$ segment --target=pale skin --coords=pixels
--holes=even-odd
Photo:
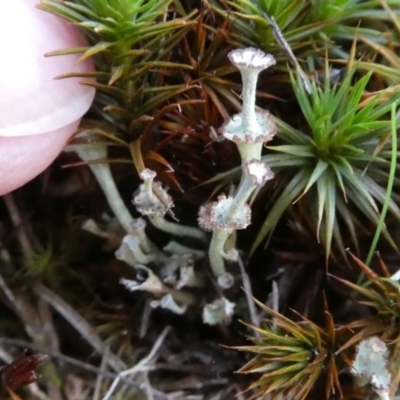
[[[57,156],[62,150],[66,142],[73,133],[71,129],[67,129],[63,132],[59,132],[56,134],[53,132],[30,136],[8,137],[0,137],[0,195],[10,192],[28,182],[44,170]]]
[[[94,89],[80,84],[77,79],[54,80],[56,76],[71,72],[86,72],[92,70],[94,65],[89,61],[77,64],[78,55],[51,57],[45,57],[44,53],[70,47],[85,46],[85,41],[78,29],[65,21],[35,8],[39,0],[14,0],[10,2],[0,2],[0,15],[7,16],[0,27],[0,44],[3,54],[10,61],[0,66],[0,196],[10,192],[24,185],[46,169],[63,149],[67,141],[76,131],[79,125],[80,119],[90,106],[94,96]],[[12,23],[15,19],[20,21],[19,30],[14,29]]]

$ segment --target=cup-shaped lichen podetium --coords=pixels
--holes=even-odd
[[[258,76],[261,71],[275,64],[276,62],[273,56],[265,53],[258,49],[251,48],[233,50],[227,55],[231,62],[240,70],[242,78],[242,94],[243,104],[241,113],[235,115],[225,124],[219,130],[221,134],[228,139],[234,141],[237,145],[242,158],[242,164],[253,159],[260,159],[261,155],[262,144],[272,139],[276,132],[276,127],[271,115],[267,110],[255,110],[256,90]]]
[[[196,228],[179,224],[168,221],[163,217],[168,213],[172,213],[171,209],[173,208],[174,204],[166,189],[162,187],[161,183],[154,180],[156,173],[149,169],[144,169],[140,174],[141,179],[144,181],[134,195],[133,202],[138,212],[148,217],[151,223],[158,229],[176,236],[183,236],[192,237],[205,242],[207,239],[206,235],[200,230]]]

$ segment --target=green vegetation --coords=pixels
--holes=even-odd
[[[79,76],[84,84],[96,87],[95,101],[63,154],[47,174],[43,191],[37,180],[7,197],[0,227],[0,261],[6,266],[0,274],[0,314],[0,346],[31,347],[34,352],[53,356],[42,381],[46,395],[22,392],[26,399],[67,398],[76,389],[84,399],[232,399],[236,395],[251,399],[368,399],[375,393],[385,400],[394,398],[400,378],[398,371],[400,326],[399,248],[400,188],[397,138],[400,122],[400,4],[398,0],[231,0],[43,0],[37,8],[57,15],[76,25],[87,38],[88,47],[56,50],[50,56],[78,53],[93,60],[96,71]],[[382,347],[379,360],[384,387],[357,369],[372,346]],[[12,368],[0,370],[8,394],[18,400],[19,388],[11,383]],[[43,361],[42,357],[22,357],[15,360],[31,370]],[[62,180],[79,182],[72,191],[59,192]],[[74,369],[63,358],[63,353],[82,362]],[[27,373],[17,382],[33,382],[37,378]],[[32,347],[26,335],[40,337]]]

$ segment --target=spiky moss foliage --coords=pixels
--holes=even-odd
[[[307,93],[302,80],[291,73],[291,80],[297,103],[291,107],[299,106],[302,116],[288,116],[297,127],[291,126],[286,122],[276,118],[278,133],[275,139],[276,145],[268,146],[270,153],[262,158],[270,165],[276,176],[276,180],[267,183],[263,190],[267,194],[268,214],[253,244],[252,251],[261,244],[267,235],[274,230],[284,213],[289,209],[293,211],[292,216],[313,231],[320,242],[324,245],[326,260],[330,257],[332,240],[338,252],[346,259],[345,247],[350,243],[344,236],[349,237],[358,252],[360,231],[366,233],[367,221],[371,229],[381,226],[380,205],[387,205],[388,210],[396,219],[400,219],[398,188],[399,182],[393,175],[397,167],[395,134],[400,122],[390,112],[395,109],[400,99],[398,86],[371,92],[367,89],[371,82],[371,73],[359,76],[358,70],[359,64],[350,59],[347,72],[340,83],[332,77],[327,59],[322,84],[316,79],[311,81],[311,95]],[[382,233],[392,246],[397,247],[383,225]],[[393,192],[389,197],[388,182],[392,182]]]
[[[297,323],[276,312],[255,299],[259,307],[271,317],[259,328],[249,325],[250,328],[258,333],[259,338],[251,338],[255,345],[237,347],[236,349],[256,354],[257,355],[237,372],[247,374],[254,373],[261,374],[260,378],[250,385],[249,390],[254,389],[250,399],[268,398],[272,400],[281,398],[297,400],[305,399],[320,380],[325,380],[325,397],[328,398],[332,392],[341,393],[339,374],[344,367],[349,364],[350,360],[346,352],[336,353],[349,335],[350,325],[339,328],[335,327],[330,313],[325,309],[325,318],[326,326],[320,327],[305,317],[301,317],[301,322]]]
[[[75,23],[85,34],[90,44],[89,48],[75,48],[58,51],[51,54],[56,55],[71,53],[82,53],[81,59],[92,57],[96,66],[96,71],[78,77],[87,78],[85,84],[93,86],[98,89],[92,109],[100,118],[95,124],[98,133],[103,134],[131,150],[137,169],[141,167],[140,147],[137,142],[130,147],[129,143],[139,138],[142,132],[137,130],[137,123],[149,121],[157,110],[163,107],[171,97],[187,89],[187,85],[181,82],[176,85],[165,84],[164,80],[169,70],[176,68],[182,69],[191,69],[191,66],[171,61],[171,51],[185,34],[193,23],[192,18],[196,14],[196,10],[181,17],[169,18],[170,13],[174,11],[171,0],[130,1],[124,0],[99,0],[95,1],[81,0],[70,2],[51,0],[44,0],[39,7]],[[63,77],[75,76],[70,74]]]
[[[389,89],[369,94],[367,88],[371,74],[355,79],[356,65],[349,70],[341,83],[332,84],[328,65],[326,64],[324,81],[321,86],[316,80],[312,81],[312,93],[308,95],[300,79],[291,74],[292,85],[305,122],[301,127],[295,128],[282,121],[277,121],[278,129],[277,140],[283,144],[268,147],[273,153],[262,158],[269,164],[276,174],[274,186],[269,185],[268,192],[274,203],[257,237],[253,248],[257,246],[276,225],[286,208],[296,201],[305,209],[317,235],[325,245],[326,258],[329,257],[332,239],[336,241],[341,253],[345,254],[339,222],[343,222],[355,245],[358,249],[357,229],[362,227],[361,215],[376,226],[379,222],[379,205],[385,202],[387,184],[389,177],[392,152],[391,137],[392,132],[391,121],[387,116],[391,109],[393,103],[399,102],[400,96]],[[395,196],[389,202],[389,210],[395,218],[400,219],[400,211]],[[397,247],[384,228],[382,232],[394,247]]]
[[[400,339],[400,284],[397,280],[390,278],[389,274],[385,265],[381,262],[381,266],[386,276],[381,277],[359,259],[352,255],[352,258],[365,275],[367,279],[364,284],[356,284],[342,279],[336,278],[356,293],[356,300],[372,309],[371,324],[376,322],[384,327],[380,333],[384,335],[387,340],[398,342]]]
[[[96,72],[81,76],[86,84],[96,87],[97,93],[90,115],[97,115],[97,120],[85,120],[81,127],[106,137],[126,149],[112,161],[120,163],[133,162],[125,157],[129,152],[137,171],[144,169],[145,165],[157,171],[159,177],[175,188],[188,188],[193,181],[198,184],[230,166],[215,171],[215,165],[220,165],[219,154],[215,149],[219,144],[209,146],[204,149],[213,139],[212,130],[217,128],[234,112],[240,110],[240,103],[231,88],[240,89],[236,81],[237,72],[225,55],[241,40],[232,33],[232,25],[227,19],[216,14],[203,4],[199,4],[199,10],[193,8],[192,3],[182,3],[178,0],[126,1],[97,1],[79,0],[75,1],[43,0],[39,7],[74,22],[84,32],[90,44],[88,48],[65,49],[51,54],[82,53],[82,59],[92,57],[96,66]],[[183,171],[179,177],[183,182],[179,182],[175,174],[170,172],[175,169]],[[175,162],[178,155],[183,156],[179,163]],[[191,159],[186,160],[188,155],[193,155]]]
[[[389,351],[388,362],[388,369],[392,376],[390,395],[391,399],[395,394],[400,383],[399,361],[400,359],[400,286],[399,281],[392,278],[384,262],[379,257],[380,267],[384,276],[380,276],[359,259],[351,254],[352,258],[363,273],[362,283],[353,283],[343,279],[335,278],[354,292],[356,301],[368,307],[370,314],[359,327],[361,328],[355,336],[344,346],[348,348],[355,344],[358,340],[370,337],[373,330],[372,335],[377,335],[387,342]]]
[[[146,165],[151,165],[162,177],[163,171],[147,155],[148,149],[152,149],[152,154],[162,155],[169,163],[184,190],[193,189],[193,184],[197,185],[209,179],[217,173],[230,169],[235,163],[236,147],[230,143],[216,141],[217,137],[216,129],[233,113],[240,109],[240,102],[232,89],[240,90],[236,80],[237,72],[226,56],[238,40],[231,34],[231,26],[225,20],[202,6],[194,24],[174,50],[174,58],[192,67],[192,70],[175,70],[168,76],[169,82],[186,82],[188,89],[174,97],[172,101],[155,114],[153,119],[145,128],[141,137],[143,154],[146,159]],[[191,197],[195,203],[200,204],[207,199],[207,187],[200,191],[206,193],[200,196],[187,193],[186,198]],[[169,171],[163,178],[168,179]]]
[[[297,57],[303,59],[310,57],[318,63],[318,59],[324,54],[319,51],[327,47],[330,56],[346,61],[349,57],[350,44],[356,36],[360,42],[358,54],[362,54],[365,62],[362,68],[375,71],[390,79],[398,79],[399,75],[396,65],[396,49],[399,45],[397,33],[391,29],[398,26],[397,18],[400,13],[397,0],[382,1],[376,0],[365,1],[357,0],[334,0],[330,1],[306,0],[258,0],[254,1],[246,0],[215,0],[210,3],[217,12],[230,17],[242,39],[242,45],[251,45],[259,47],[269,52],[277,53],[278,68],[285,72],[286,57],[278,57],[282,53],[270,24],[266,18],[264,13],[274,18]],[[376,54],[380,54],[385,61],[376,63],[374,59]]]
[[[388,327],[387,320],[375,317],[358,320],[343,325],[335,325],[331,314],[328,310],[326,299],[324,304],[325,325],[319,325],[300,315],[300,322],[295,322],[254,299],[255,303],[270,317],[259,327],[246,324],[250,329],[257,332],[257,337],[250,337],[253,345],[236,347],[237,350],[257,354],[237,372],[244,374],[258,374],[259,378],[252,383],[247,390],[251,393],[250,399],[268,398],[272,400],[284,398],[294,400],[303,400],[307,398],[329,399],[338,397],[342,398],[346,391],[346,398],[353,398],[358,390],[353,384],[342,387],[341,374],[347,374],[354,361],[354,356],[357,344],[367,338],[377,335],[382,336],[387,339],[393,338],[393,331],[398,335],[400,331],[398,321],[390,320],[391,333],[387,333]],[[365,294],[362,288],[349,282],[340,280],[371,301],[361,302],[381,310],[388,306],[393,297],[382,306],[382,300],[374,293]],[[389,361],[393,367],[399,356],[399,348],[391,345]],[[398,285],[394,285],[397,289],[396,303],[399,299]],[[369,272],[367,277],[374,277]]]
[[[103,117],[118,126],[126,127],[135,119],[145,114],[177,92],[184,89],[184,85],[162,89],[164,76],[162,69],[190,67],[169,62],[169,52],[176,42],[184,35],[191,23],[190,19],[193,14],[171,20],[166,19],[171,0],[157,0],[132,2],[124,0],[116,1],[93,1],[79,0],[75,2],[44,0],[39,7],[75,23],[86,35],[91,46],[87,48],[73,48],[51,54],[82,53],[81,59],[92,57],[97,67],[97,71],[79,77],[95,78],[96,82],[86,82],[98,89],[97,98],[97,109]]]
[[[373,230],[379,223],[379,205],[384,203],[391,159],[390,121],[386,116],[390,110],[391,105],[399,99],[399,81],[396,32],[398,11],[395,2],[357,1],[308,2],[300,0],[295,2],[234,0],[211,2],[211,8],[231,21],[242,45],[252,44],[264,48],[269,52],[282,54],[282,48],[271,43],[277,42],[262,10],[273,16],[296,54],[307,59],[310,73],[315,80],[310,98],[299,80],[289,74],[292,86],[306,123],[299,118],[293,118],[293,128],[287,124],[293,115],[287,115],[288,110],[276,104],[277,112],[281,112],[282,121],[276,121],[280,128],[276,141],[281,141],[282,145],[268,147],[279,154],[268,155],[264,158],[279,175],[263,189],[268,192],[268,198],[272,208],[252,247],[253,251],[276,226],[281,217],[294,201],[299,200],[296,206],[309,216],[307,223],[314,231],[325,247],[326,260],[330,256],[332,240],[345,258],[345,246],[342,235],[346,229],[358,251],[358,232],[363,229],[365,216]],[[328,66],[329,54],[337,57],[334,63],[347,64],[347,70],[343,82],[339,82]],[[396,218],[400,217],[396,194],[389,200],[389,210]],[[274,75],[275,82],[287,74],[287,67],[282,64],[275,69],[283,70],[283,76]],[[357,82],[355,78],[357,69],[370,71]],[[319,52],[319,48],[325,50],[325,68],[318,73],[324,54]],[[363,53],[363,58],[354,66],[354,53]],[[290,97],[290,93],[280,85],[280,96]],[[382,75],[386,80],[371,78],[372,71]],[[394,242],[383,228],[383,233],[395,248]],[[367,89],[367,85],[379,90],[370,94]],[[274,95],[276,87],[272,86],[267,89]],[[372,62],[379,52],[379,63]],[[381,34],[382,29],[388,31],[384,39]],[[321,86],[318,82],[321,76],[323,81]],[[387,83],[397,83],[389,88]]]

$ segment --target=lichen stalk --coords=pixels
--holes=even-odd
[[[241,156],[242,166],[244,170],[238,190],[234,197],[220,196],[218,202],[208,207],[201,207],[199,214],[199,222],[202,227],[208,230],[212,230],[213,234],[209,249],[209,261],[214,274],[217,278],[220,286],[224,288],[230,287],[233,283],[233,277],[226,272],[224,259],[233,259],[232,254],[226,254],[224,247],[227,239],[233,230],[246,228],[250,222],[251,214],[250,208],[246,203],[256,187],[264,185],[265,181],[272,178],[273,174],[261,160],[263,142],[271,140],[277,129],[268,111],[260,111],[255,109],[257,80],[260,72],[276,63],[274,57],[258,49],[250,48],[232,50],[228,55],[229,61],[239,69],[242,79],[242,112],[233,116],[218,130],[222,135],[236,144]]]
[[[251,131],[255,129],[257,124],[255,110],[256,89],[258,77],[260,71],[251,68],[241,67],[240,71],[242,79],[242,111],[243,131]]]
[[[106,163],[91,163],[89,162],[106,159],[107,155],[106,147],[98,145],[83,145],[81,146],[76,146],[76,152],[82,160],[89,163],[88,165],[95,176],[106,198],[109,205],[115,216],[123,228],[127,233],[136,234],[132,228],[134,221],[131,215],[122,199],[112,176],[109,165]]]
[[[214,230],[211,242],[209,248],[209,259],[211,268],[214,275],[217,278],[219,286],[225,289],[229,288],[233,283],[233,278],[231,274],[227,273],[225,268],[224,255],[224,245],[232,230]]]
[[[199,229],[193,227],[180,225],[166,220],[162,217],[156,216],[149,216],[149,221],[158,229],[176,236],[185,237],[190,237],[195,238],[204,242],[207,240],[207,236],[204,232]]]
[[[140,241],[140,246],[144,252],[148,254],[153,251],[153,252],[157,250],[157,247],[152,243],[150,241],[145,232],[146,222],[143,218],[136,218],[138,219],[134,219],[131,228],[135,233],[133,234],[138,237]]]
[[[158,201],[158,200],[153,191],[153,179],[145,179],[144,182],[144,188],[150,202],[155,203]]]
[[[252,160],[260,160],[263,146],[264,142],[247,142],[239,143],[237,142],[236,144],[241,157],[241,161],[242,165],[246,164]]]
[[[257,187],[247,175],[244,175],[237,192],[234,197],[234,200],[227,216],[228,221],[238,213],[240,209],[244,206],[256,187]]]

